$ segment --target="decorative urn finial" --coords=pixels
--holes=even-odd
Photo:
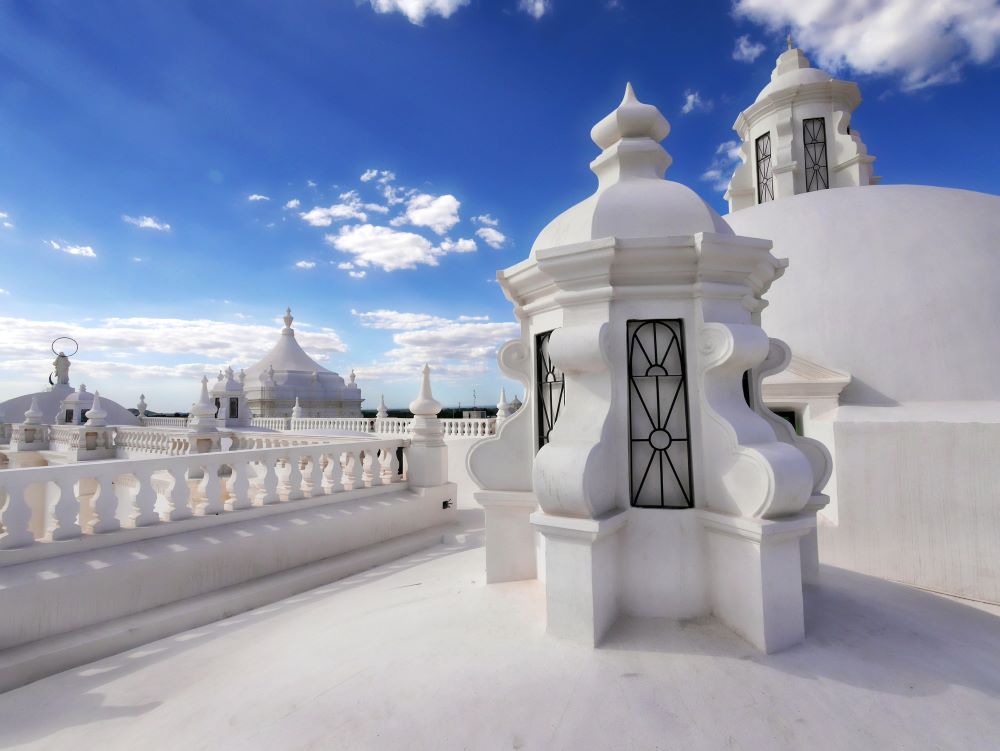
[[[290,307],[286,307],[286,312],[283,318],[284,323],[285,327],[282,333],[293,333],[292,325],[294,318],[292,315]]]

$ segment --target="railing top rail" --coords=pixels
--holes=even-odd
[[[146,458],[112,459],[93,462],[8,469],[0,471],[0,487],[42,482],[54,477],[65,479],[91,478],[101,476],[130,474],[135,471],[146,471],[151,472],[178,467],[205,466],[220,466],[242,461],[255,461],[286,457],[297,457],[304,454],[371,450],[375,448],[396,448],[410,443],[404,437],[392,437],[329,442],[267,448],[257,448],[172,456],[161,456]]]

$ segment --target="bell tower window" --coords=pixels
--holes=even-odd
[[[766,132],[755,140],[755,146],[757,181],[757,192],[758,204],[774,200],[772,167],[771,160],[771,144],[770,133]]]
[[[805,164],[806,191],[810,192],[829,188],[826,144],[825,119],[821,117],[803,120],[803,136]]]

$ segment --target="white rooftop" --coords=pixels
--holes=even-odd
[[[673,623],[651,619],[624,619],[597,650],[544,636],[544,594],[539,581],[484,586],[482,549],[473,534],[292,598],[62,673],[0,696],[0,745],[37,749],[393,749],[964,749],[996,749],[1000,732],[1000,608],[976,605],[836,569],[825,569],[820,587],[807,590],[808,637],[803,645],[766,657],[713,620]]]

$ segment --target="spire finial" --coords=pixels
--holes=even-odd
[[[105,425],[108,414],[106,410],[102,407],[99,391],[95,391],[92,406],[86,413],[86,425],[99,427]]]
[[[285,316],[283,318],[286,330],[292,330],[292,323],[294,319],[292,315],[290,307],[287,307]]]
[[[388,417],[387,407],[384,401],[384,394],[380,394],[380,399],[376,417],[383,419]]]
[[[431,370],[429,364],[425,364],[422,373],[422,381],[420,391],[417,398],[409,406],[411,412],[416,416],[434,417],[440,412],[442,405],[434,399],[431,391],[430,378],[430,374]]]
[[[793,47],[793,40],[791,32],[790,31],[787,35],[787,49],[792,51]]]
[[[662,178],[672,159],[659,143],[671,132],[669,122],[655,106],[641,102],[638,98],[631,83],[627,83],[623,98],[618,106],[593,127],[590,137],[604,152],[591,164],[591,168],[598,176],[601,187],[633,178]]]

